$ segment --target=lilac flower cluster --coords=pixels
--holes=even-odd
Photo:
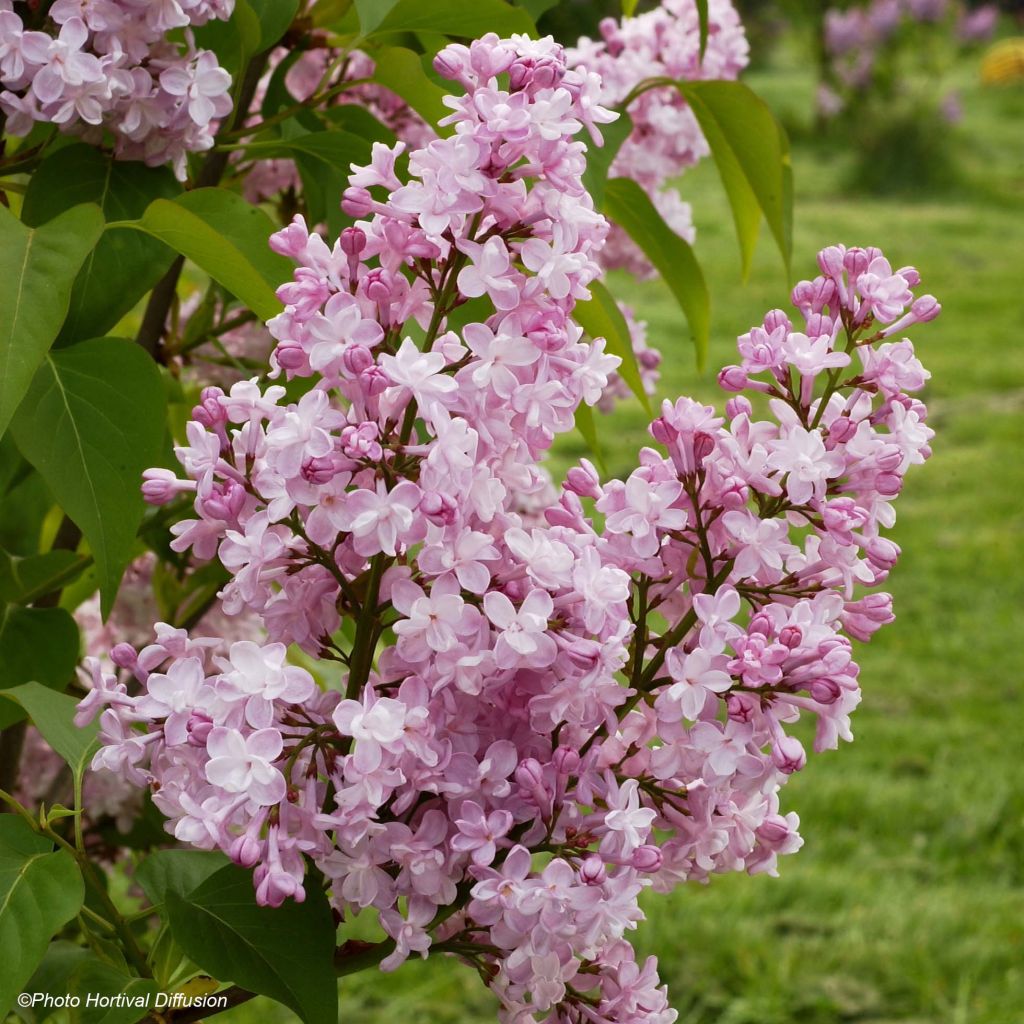
[[[952,0],[870,0],[865,4],[844,9],[833,8],[826,11],[824,23],[825,44],[830,60],[830,69],[841,91],[858,94],[871,88],[887,50],[892,48],[909,27],[917,25],[937,27],[948,21],[950,36],[965,44],[980,42],[991,35],[998,21],[998,7],[992,3],[968,12]],[[819,91],[818,104],[823,113],[831,117],[847,107],[849,99],[824,83]]]
[[[441,50],[434,66],[466,91],[450,102],[455,133],[411,154],[407,184],[393,174],[400,147],[376,146],[371,165],[354,170],[343,207],[359,220],[330,247],[298,219],[272,239],[299,267],[278,293],[287,308],[271,322],[274,373],[313,385],[298,401],[285,403],[285,387],[248,381],[205,391],[178,454],[186,478],[149,470],[143,490],[152,502],[194,493],[196,518],[176,526],[173,547],[220,560],[233,576],[222,592],[224,611],[259,615],[267,643],[198,638],[160,624],[153,643],[111,651],[121,674],[102,674],[80,708],[80,721],[100,713],[103,744],[94,762],[149,788],[176,838],[253,868],[259,901],[303,900],[307,860],[320,868],[338,913],[374,912],[391,940],[380,955],[387,971],[414,953],[450,952],[474,968],[500,999],[503,1022],[667,1024],[675,1019],[652,957],[639,964],[625,935],[641,920],[638,894],[727,871],[770,872],[801,844],[795,813],[782,814],[778,789],[807,759],[791,727],[805,713],[817,720],[816,750],[835,748],[861,695],[849,636],[865,639],[893,616],[888,595],[858,591],[884,582],[900,551],[883,536],[907,470],[930,455],[924,405],[911,396],[928,378],[909,341],[888,339],[939,312],[934,298],[913,298],[917,272],[892,269],[878,250],[831,248],[820,255],[821,276],[794,289],[797,324],[777,310],[740,340],[741,364],[723,371],[727,417],[686,398],[665,405],[629,478],[604,482],[586,460],[572,469],[542,518],[517,512],[547,488],[536,462],[584,403],[597,403],[616,364],[599,341],[584,344],[570,314],[594,277],[607,226],[580,183],[586,153],[577,133],[610,120],[594,74],[571,69],[553,41],[490,37]],[[285,659],[290,643],[314,656],[321,680]],[[742,389],[768,396],[772,418],[758,419]]]
[[[620,22],[608,17],[600,23],[601,39],[581,38],[569,54],[570,64],[599,73],[603,86],[603,102],[609,106],[621,105],[640,82],[653,77],[667,77],[674,80],[735,79],[748,63],[749,48],[741,21],[731,0],[712,0],[708,5],[709,28],[706,50],[701,59],[697,6],[690,0],[664,0],[658,7]],[[669,227],[692,244],[694,236],[690,208],[675,189],[664,186],[711,152],[693,112],[674,88],[660,88],[644,92],[627,106],[634,128],[612,164],[612,173],[634,179],[646,190]],[[650,263],[620,228],[614,228],[600,260],[607,268],[624,267],[639,276],[648,276],[654,271]]]
[[[10,0],[0,0],[0,109],[6,118],[6,131],[13,135],[27,135],[35,122],[47,122],[99,143],[107,130],[113,134],[116,156],[158,165],[170,162],[179,178],[184,179],[186,154],[213,146],[212,123],[231,111],[230,77],[212,52],[196,48],[188,28],[230,18],[235,0],[85,0],[56,0],[47,12],[52,31],[29,31]],[[169,33],[186,29],[184,43],[174,42]]]

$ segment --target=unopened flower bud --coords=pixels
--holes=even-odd
[[[365,232],[359,227],[351,226],[344,229],[341,233],[339,239],[339,246],[342,252],[349,256],[357,256],[362,252],[366,245],[367,238]]]
[[[792,625],[787,625],[780,630],[779,637],[779,642],[785,646],[792,650],[800,647],[803,641],[803,632],[798,626]]]
[[[303,367],[306,361],[306,355],[300,345],[284,343],[275,348],[274,356],[277,363],[284,370],[297,370]]]
[[[571,467],[566,475],[565,485],[571,491],[581,497],[587,497],[596,499],[600,497],[602,493],[600,481],[595,468],[586,460],[582,460],[580,465]]]
[[[350,186],[345,189],[341,203],[342,210],[349,216],[359,218],[368,216],[374,208],[374,200],[368,189],[355,186]]]
[[[567,776],[573,774],[578,770],[580,763],[580,757],[577,751],[565,746],[560,746],[554,752],[552,756],[552,762],[557,773],[561,776]]]
[[[420,513],[437,526],[446,526],[456,521],[458,517],[458,507],[455,501],[451,496],[435,491],[427,491],[422,495],[418,509]]]
[[[636,848],[633,852],[631,858],[631,866],[637,870],[645,872],[656,872],[661,868],[663,861],[662,851],[655,845],[644,845]]]
[[[259,862],[261,854],[261,845],[255,837],[246,833],[236,838],[232,843],[229,849],[229,857],[234,863],[243,868],[252,868]]]
[[[729,392],[737,392],[741,391],[748,386],[749,381],[749,377],[746,370],[737,365],[730,365],[722,369],[718,375],[718,382],[721,388]]]
[[[737,723],[744,724],[752,720],[758,705],[758,701],[752,694],[743,692],[735,692],[729,694],[726,699],[726,705],[728,717]]]
[[[538,789],[544,789],[543,768],[535,758],[525,758],[520,762],[515,771],[515,777],[518,784],[525,790],[531,793]]]
[[[842,689],[833,679],[823,678],[812,682],[808,689],[813,700],[824,705],[830,705],[836,702],[841,695]]]
[[[374,365],[375,360],[371,351],[363,345],[355,344],[346,348],[342,357],[342,362],[345,370],[353,376],[357,376]]]
[[[580,879],[584,884],[594,886],[601,885],[607,880],[607,872],[601,857],[596,854],[591,854],[584,859],[579,869]]]
[[[788,775],[802,769],[806,763],[806,754],[800,741],[793,737],[782,735],[772,747],[772,760],[778,770]]]
[[[119,667],[130,671],[134,669],[137,661],[137,651],[132,645],[126,642],[122,642],[115,645],[110,652],[110,658],[115,665]]]

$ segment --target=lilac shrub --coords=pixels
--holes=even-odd
[[[185,180],[187,154],[212,148],[214,123],[231,111],[231,76],[219,64],[215,53],[196,47],[188,30],[182,43],[173,40],[171,33],[231,17],[235,0],[89,0],[57,0],[47,11],[54,33],[28,30],[10,0],[0,0],[0,110],[6,117],[5,131],[14,136],[28,135],[35,122],[52,123],[93,143],[102,142],[106,130],[113,134],[117,156],[155,166],[171,162],[179,178]]]
[[[778,857],[800,848],[797,815],[780,807],[779,789],[808,759],[793,726],[806,715],[816,722],[815,752],[847,740],[861,689],[850,637],[864,641],[893,617],[890,596],[880,591],[900,552],[886,536],[906,472],[929,457],[932,432],[917,393],[928,378],[903,330],[940,312],[911,267],[895,270],[877,249],[832,247],[819,254],[820,275],[795,287],[791,313],[775,309],[738,341],[740,362],[721,371],[725,413],[685,398],[665,403],[628,478],[604,480],[586,460],[573,467],[541,515],[535,509],[548,484],[537,464],[582,406],[599,402],[618,363],[599,340],[584,342],[571,314],[597,276],[608,227],[580,181],[590,140],[611,120],[596,73],[572,67],[553,41],[491,37],[441,50],[434,67],[465,92],[448,101],[454,133],[410,154],[408,182],[394,174],[403,146],[374,145],[372,163],[354,170],[342,206],[357,221],[330,245],[298,218],[271,239],[298,267],[278,293],[286,309],[272,321],[271,377],[205,389],[177,455],[185,473],[147,472],[144,493],[156,503],[191,494],[196,515],[174,526],[173,548],[227,568],[221,611],[261,619],[267,640],[226,642],[158,624],[150,644],[113,648],[122,676],[99,669],[77,720],[100,718],[102,745],[93,763],[148,789],[176,839],[252,869],[258,902],[275,907],[325,883],[340,918],[371,912],[390,939],[371,948],[384,971],[415,954],[451,953],[475,970],[500,1000],[502,1021],[615,1024],[674,1021],[653,957],[639,964],[627,937],[643,916],[637,898],[727,871],[776,873]],[[289,644],[304,650],[308,669],[287,661]]]

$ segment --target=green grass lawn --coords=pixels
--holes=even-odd
[[[646,901],[649,918],[638,934],[641,951],[657,954],[683,1024],[884,1024],[1016,1024],[1024,1020],[1024,731],[1022,531],[1024,388],[1024,91],[982,92],[962,69],[966,121],[954,131],[964,184],[942,196],[888,199],[849,195],[841,187],[850,155],[840,145],[800,143],[794,150],[797,195],[794,276],[812,275],[816,249],[831,242],[880,245],[895,265],[914,264],[945,307],[941,319],[910,333],[933,377],[926,396],[937,432],[934,459],[909,479],[894,537],[906,553],[892,580],[898,619],[861,653],[865,700],[854,718],[856,743],[813,759],[784,791],[784,808],[799,811],[806,845],[797,856],[782,859],[780,878],[729,876]],[[666,356],[661,393],[717,399],[713,369],[734,359],[734,338],[788,296],[779,261],[764,237],[749,284],[741,285],[731,221],[712,166],[707,164],[685,179],[699,229],[698,250],[712,289],[714,321],[708,374],[697,376],[681,316],[661,282],[616,281],[616,294],[629,299]],[[343,982],[341,1021],[362,1024],[466,1024],[493,1019],[494,1002],[467,969],[436,961],[409,963],[395,976],[361,975]],[[600,424],[611,472],[628,473],[647,418],[634,401]],[[798,72],[771,71],[750,81],[778,110],[806,110],[811,82]],[[271,1020],[276,1010],[261,1001],[221,1019]],[[561,458],[583,454],[582,444],[572,437],[560,445]]]

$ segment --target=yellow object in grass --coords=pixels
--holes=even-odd
[[[981,66],[981,79],[984,84],[1002,84],[1024,80],[1024,37],[1013,37],[999,42],[990,47],[984,55]]]

